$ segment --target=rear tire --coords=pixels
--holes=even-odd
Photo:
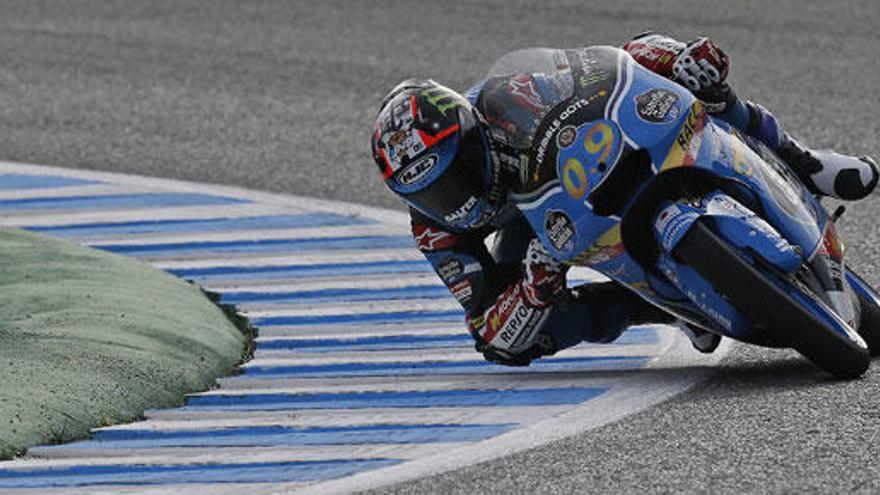
[[[858,289],[852,288],[858,300],[860,308],[860,322],[858,332],[867,343],[872,357],[880,356],[880,306],[874,301],[864,295]],[[848,274],[859,281],[868,290],[874,292],[872,287],[863,280],[860,276],[850,269],[847,269]]]
[[[855,378],[861,376],[870,366],[870,355],[868,349],[835,331],[830,323],[824,322],[750,264],[701,221],[697,221],[674,250],[674,255],[684,263],[695,269],[720,293],[752,321],[764,323],[783,341],[821,368],[838,378]]]

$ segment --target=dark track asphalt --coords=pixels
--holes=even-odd
[[[734,59],[731,79],[740,93],[774,110],[795,134],[812,145],[854,152],[880,152],[878,38],[880,5],[872,0],[841,2],[783,0],[771,2],[638,1],[634,2],[553,2],[491,1],[453,2],[338,0],[283,2],[207,1],[5,1],[0,4],[0,159],[156,175],[397,207],[378,181],[369,159],[367,142],[376,105],[385,91],[402,78],[427,75],[458,89],[477,79],[494,58],[515,47],[619,44],[635,33],[652,28],[683,37],[710,33]],[[864,379],[847,383],[829,381],[791,353],[739,347],[720,367],[712,379],[690,392],[619,423],[531,451],[394,488],[398,492],[709,492],[880,491],[880,404],[880,370],[875,368]],[[876,196],[850,208],[843,222],[854,262],[872,283],[880,281],[880,203]]]

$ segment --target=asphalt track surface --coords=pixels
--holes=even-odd
[[[683,38],[707,33],[720,42],[733,59],[731,79],[740,94],[770,107],[795,134],[811,145],[861,153],[880,153],[878,35],[880,4],[873,2],[656,2],[427,2],[318,1],[278,2],[43,2],[22,0],[0,2],[0,159],[171,177],[395,207],[370,164],[367,144],[375,109],[384,92],[403,77],[428,76],[463,90],[500,54],[517,47],[619,44],[636,32],[654,28]],[[391,488],[400,492],[687,492],[876,491],[880,489],[880,447],[879,362],[861,381],[832,382],[792,353],[737,346],[704,384],[657,407],[592,432],[484,464]],[[850,242],[850,260],[872,284],[880,281],[880,203],[876,195],[849,209],[842,221],[842,232]]]

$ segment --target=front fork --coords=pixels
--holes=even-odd
[[[804,262],[804,248],[790,243],[774,228],[747,208],[721,191],[714,191],[703,197],[664,203],[653,221],[654,234],[660,249],[657,267],[691,302],[720,327],[721,333],[742,340],[753,340],[750,336],[754,331],[754,324],[744,316],[694,270],[678,262],[671,253],[695,222],[701,219],[711,222],[714,231],[753,263],[781,277],[790,277],[806,281],[811,291],[817,294],[854,328],[858,321],[858,316],[848,290],[843,263],[843,247],[838,238],[832,222],[827,222],[822,242],[809,254],[808,263]]]

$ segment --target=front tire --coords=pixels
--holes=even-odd
[[[880,300],[874,299],[877,297],[871,286],[864,281],[861,277],[850,269],[846,269],[850,278],[851,285],[860,284],[864,290],[854,287],[852,289],[856,296],[860,307],[860,322],[858,332],[867,343],[872,357],[880,356]],[[865,294],[863,291],[869,291],[874,296],[873,298]]]
[[[838,378],[855,378],[861,376],[870,366],[870,355],[867,347],[837,331],[832,324],[821,319],[748,262],[701,221],[697,221],[675,249],[673,254],[684,263],[695,269],[722,295],[752,321],[764,324],[783,341],[821,368]],[[817,303],[816,309],[831,312],[824,304]],[[834,314],[829,314],[829,318],[836,318]]]

